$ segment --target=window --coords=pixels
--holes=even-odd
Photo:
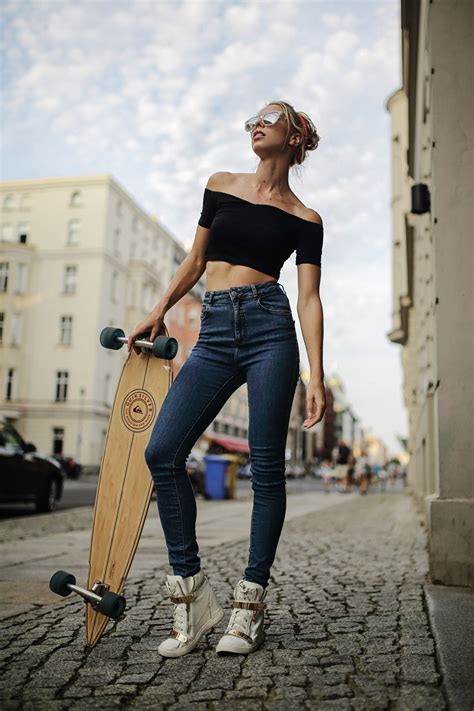
[[[26,263],[17,263],[16,266],[15,275],[14,292],[17,294],[21,294],[25,293],[26,287]]]
[[[28,193],[23,193],[20,198],[20,209],[29,209],[29,204],[30,194]]]
[[[80,224],[80,219],[73,218],[68,221],[67,244],[77,244],[79,240]]]
[[[11,400],[15,397],[16,393],[16,368],[8,368],[7,373],[6,389],[5,398],[7,401]]]
[[[9,241],[7,242],[13,241],[13,224],[11,223],[3,223],[1,226],[1,240],[4,241]]]
[[[72,343],[72,326],[73,316],[60,316],[60,344],[70,346]]]
[[[53,455],[62,455],[63,453],[64,439],[65,431],[63,427],[53,427],[53,444],[52,449]]]
[[[8,279],[9,263],[7,262],[2,262],[0,265],[0,292],[7,292],[8,283]]]
[[[18,228],[17,236],[18,238],[18,242],[25,244],[27,242],[29,235],[30,226],[28,222],[21,222],[23,223],[19,223]]]
[[[66,401],[67,399],[68,375],[68,371],[56,371],[56,401]]]
[[[10,194],[5,196],[3,203],[3,207],[5,210],[9,210],[14,208],[14,198],[12,194]]]
[[[70,206],[73,207],[78,207],[82,206],[82,195],[81,191],[76,191],[71,194],[70,202]]]
[[[20,313],[13,313],[11,317],[11,346],[19,346],[21,342],[22,327],[23,319],[23,315]]]
[[[5,314],[4,312],[0,312],[0,344],[4,343],[3,342],[4,327],[5,321]]]
[[[77,267],[75,266],[69,265],[65,267],[64,278],[64,293],[75,293],[76,291]]]

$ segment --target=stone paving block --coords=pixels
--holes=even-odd
[[[308,700],[304,702],[304,708],[310,709],[312,711],[351,711],[351,703],[349,699],[343,698],[345,699],[329,700],[317,700],[319,701],[312,700]]]
[[[131,674],[125,674],[120,677],[116,679],[115,684],[137,684],[141,685],[146,684],[154,677],[156,672],[152,670],[152,672],[137,673]]]
[[[113,696],[117,697],[124,698],[129,695],[137,695],[138,686],[133,684],[121,684],[119,685],[114,684],[101,687],[94,690],[94,697],[107,696]]]

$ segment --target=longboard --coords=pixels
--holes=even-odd
[[[177,341],[169,336],[163,323],[164,335],[160,335],[153,343],[143,340],[134,340],[134,346],[142,346],[142,354],[137,354],[133,347],[124,363],[113,403],[99,475],[92,525],[88,576],[86,589],[77,586],[74,575],[58,570],[51,578],[50,589],[64,597],[73,591],[81,595],[86,602],[86,641],[88,646],[94,647],[102,636],[110,618],[119,619],[124,612],[126,600],[121,594],[137,549],[147,514],[153,488],[153,481],[144,456],[157,415],[173,381],[171,362],[177,351]],[[119,349],[127,340],[122,330],[108,327],[101,332],[101,343],[105,348]]]

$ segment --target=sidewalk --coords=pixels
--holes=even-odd
[[[214,647],[227,625],[233,588],[247,562],[251,501],[198,501],[198,538],[203,565],[227,614],[190,654],[177,659],[163,659],[155,650],[171,628],[173,606],[165,596],[164,577],[169,568],[155,503],[151,504],[142,539],[125,588],[127,615],[119,622],[110,622],[105,635],[94,649],[85,648],[84,604],[75,594],[61,600],[47,590],[51,573],[60,568],[76,573],[79,584],[86,576],[92,510],[78,510],[54,521],[56,530],[48,533],[31,523],[23,541],[12,540],[0,546],[0,568],[2,635],[0,696],[2,709],[63,709],[82,710],[123,707],[133,709],[280,709],[436,711],[443,709],[459,710],[446,702],[446,687],[440,673],[424,592],[427,575],[426,537],[408,493],[337,494],[289,494],[287,515],[267,595],[266,643],[253,655],[217,657]],[[0,523],[0,536],[12,534],[14,527]]]

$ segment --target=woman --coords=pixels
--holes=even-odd
[[[295,250],[298,269],[298,310],[312,374],[307,389],[307,430],[322,419],[326,406],[322,359],[323,315],[319,292],[323,227],[319,214],[306,206],[292,193],[288,181],[289,168],[304,161],[306,151],[316,149],[319,138],[311,119],[285,102],[272,102],[244,124],[251,134],[252,149],[261,160],[255,174],[214,173],[204,191],[203,206],[191,252],[186,256],[160,302],[127,338],[129,351],[135,339],[149,332],[151,341],[159,334],[166,311],[193,287],[206,269],[207,282],[201,312],[200,332],[196,345],[176,376],[159,412],[144,456],[154,481],[159,514],[174,575],[166,575],[166,587],[175,606],[173,630],[157,649],[164,657],[177,657],[192,651],[201,637],[223,618],[224,613],[201,566],[195,532],[196,500],[184,466],[191,449],[234,391],[247,381],[249,408],[249,444],[254,495],[248,565],[235,587],[232,613],[226,631],[215,649],[219,653],[249,654],[258,648],[265,639],[263,628],[266,590],[286,512],[285,451],[291,407],[299,374],[299,350],[290,303],[278,278],[283,263]]]

